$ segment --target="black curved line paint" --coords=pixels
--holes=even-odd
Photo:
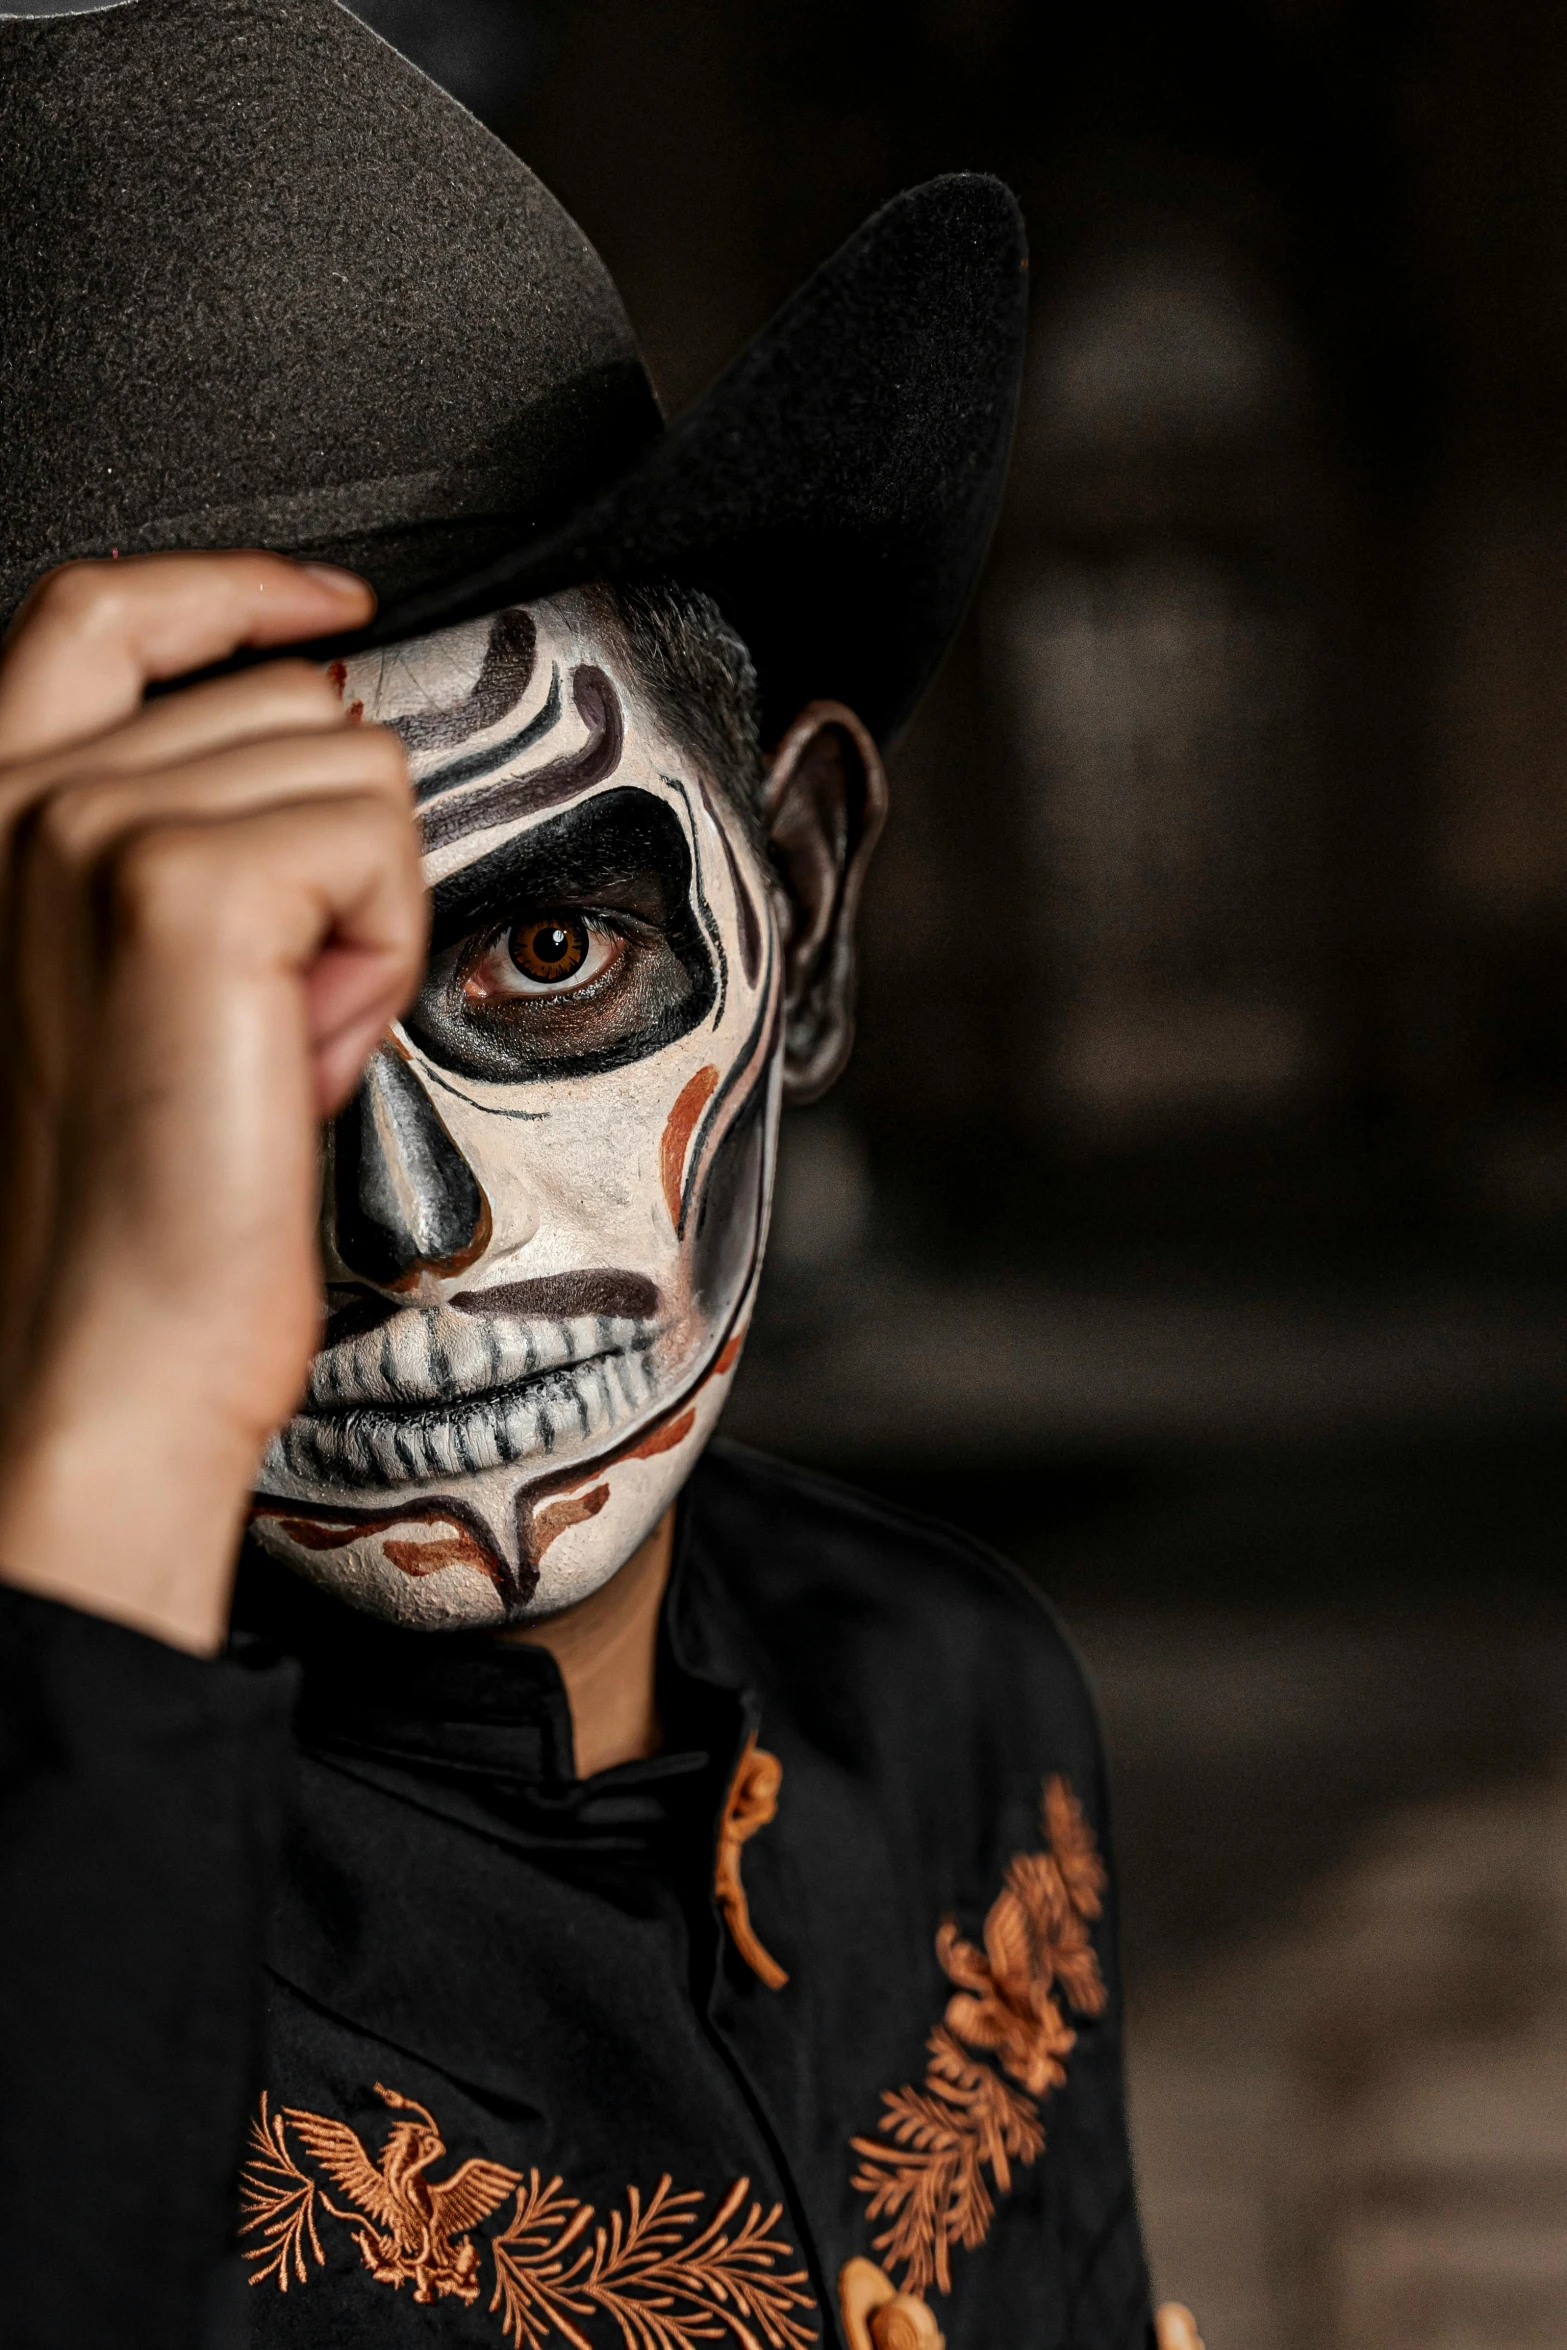
[[[497,744],[429,773],[415,787],[415,800],[421,804],[461,785],[495,772],[545,737],[559,721],[562,704],[559,665],[553,665],[549,692],[539,712],[518,733]]]
[[[453,799],[420,816],[422,844],[427,853],[512,818],[536,814],[568,799],[611,774],[619,762],[624,740],[624,720],[619,699],[609,678],[598,667],[582,666],[573,673],[573,702],[589,730],[588,740],[579,749],[545,765],[531,775],[503,780]]]
[[[495,614],[478,678],[460,703],[387,721],[410,753],[455,746],[498,722],[520,702],[530,684],[536,659],[536,630],[530,614],[519,606]]]
[[[705,893],[697,817],[687,787],[681,777],[665,775],[660,771],[661,780],[678,793],[686,809],[690,829],[693,870],[692,892],[703,928],[716,957],[718,968],[718,998],[710,1019],[715,1030],[720,1025],[727,1001],[728,975],[728,959],[720,929]]]
[[[546,1111],[536,1112],[482,1102],[453,1084],[426,1060],[422,1060],[419,1064],[421,1074],[428,1082],[432,1082],[473,1109],[490,1116],[502,1116],[510,1119],[531,1122],[543,1122],[553,1114]]]
[[[714,819],[724,851],[739,912],[741,963],[748,984],[754,984],[760,964],[761,937],[759,920],[752,900],[744,884],[735,851],[721,818],[715,811]]]
[[[705,1319],[716,1319],[735,1292],[752,1255],[763,1212],[769,1089],[764,1068],[760,1069],[710,1152],[693,1208],[688,1249],[691,1300],[695,1311]]]
[[[688,1168],[677,1231],[683,1240],[704,1152],[719,1116],[736,1085],[753,1069],[765,1030],[770,1045],[776,1032],[777,1005],[773,1001],[774,958],[769,948],[768,963],[758,1011],[748,1035],[713,1096],[688,1145]],[[764,1077],[766,1068],[766,1053],[761,1057]]]

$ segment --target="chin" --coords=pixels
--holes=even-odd
[[[513,1393],[513,1384],[426,1413],[304,1409],[272,1440],[251,1510],[251,1535],[262,1550],[353,1607],[385,1621],[421,1630],[498,1630],[552,1615],[585,1599],[606,1584],[664,1517],[713,1431],[729,1390],[741,1345],[736,1334],[688,1389],[648,1399],[645,1355],[628,1346],[621,1361],[592,1369],[579,1357],[564,1390],[555,1365],[527,1375],[528,1393]]]

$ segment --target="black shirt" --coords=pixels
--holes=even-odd
[[[341,2350],[441,2341],[527,2350],[796,2350],[839,2339],[839,2278],[856,2257],[927,2300],[952,2350],[1144,2350],[1150,2323],[1124,2124],[1114,1927],[1101,1754],[1081,1671],[1051,1617],[1020,1579],[972,1543],[842,1489],[720,1443],[685,1489],[660,1641],[661,1754],[580,1782],[558,1668],[542,1649],[382,1628],[268,1569],[247,1572],[231,1656],[208,1664],[74,1611],[6,1592],[0,1709],[0,2337],[15,2350],[235,2344]]]

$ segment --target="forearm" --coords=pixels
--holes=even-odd
[[[0,2263],[10,2350],[74,2350],[93,2340],[122,2350],[183,2350],[198,2343],[213,2271],[233,2244],[233,2185],[254,2066],[267,1864],[286,1766],[287,1681],[280,1673],[197,1659],[123,1627],[22,1592],[0,1589],[0,2125]]]

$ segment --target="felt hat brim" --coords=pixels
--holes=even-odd
[[[710,593],[749,647],[759,675],[766,735],[774,739],[808,699],[843,699],[884,742],[908,715],[940,661],[972,591],[997,513],[1011,442],[1025,341],[1027,256],[1021,216],[1011,192],[990,176],[961,174],[933,180],[889,202],[796,294],[707,393],[614,481],[557,527],[386,606],[368,628],[304,648],[323,660],[406,639],[586,581],[669,578]]]

